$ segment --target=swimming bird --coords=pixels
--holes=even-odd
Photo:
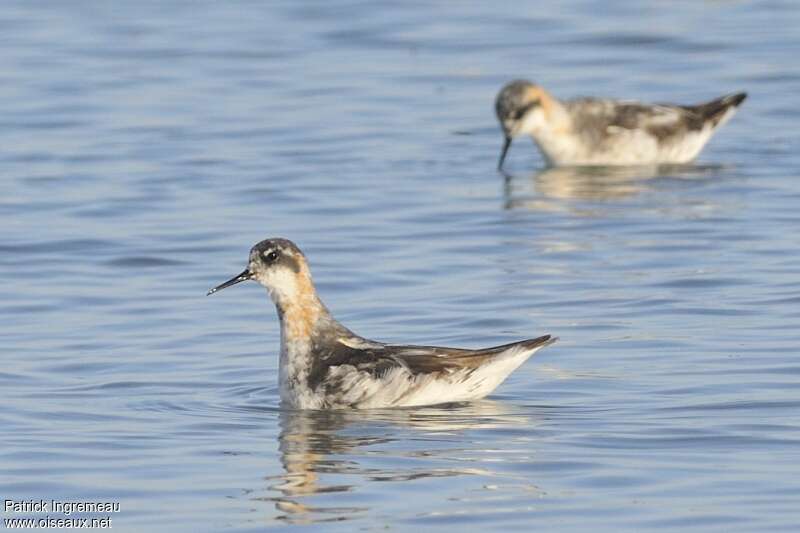
[[[480,399],[493,391],[505,378],[538,350],[557,341],[549,335],[495,347],[474,350],[438,347],[394,345],[373,341],[357,335],[336,321],[317,294],[305,256],[293,242],[281,238],[271,238],[258,243],[250,250],[248,266],[243,272],[209,291],[208,295],[244,281],[255,280],[265,287],[276,307],[281,327],[279,374],[281,402],[290,407],[303,409],[378,408],[428,405]]]
[[[732,94],[698,105],[648,104],[636,102],[594,98],[581,98],[559,101],[540,86],[525,80],[515,80],[504,86],[496,98],[495,108],[505,139],[498,165],[500,169],[514,137],[530,134],[539,148],[549,166],[683,164],[693,160],[719,127],[729,119],[746,97],[746,93]]]

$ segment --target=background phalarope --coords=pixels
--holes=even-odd
[[[208,295],[246,280],[256,280],[267,289],[277,309],[281,324],[281,343],[279,373],[281,401],[292,407],[317,409],[332,408],[370,408],[426,405],[479,399],[492,392],[506,377],[539,349],[556,341],[549,335],[486,349],[472,350],[439,347],[390,345],[366,339],[355,334],[335,320],[317,295],[305,257],[298,247],[288,240],[275,238],[259,242],[250,251],[248,268],[230,280],[210,290]]]
[[[560,102],[541,87],[525,80],[515,80],[504,86],[496,98],[496,113],[504,134],[505,139],[498,165],[501,169],[513,138],[522,135],[531,135],[549,166],[590,165],[639,165],[688,163],[696,157],[718,128],[730,118],[746,97],[746,93],[731,94],[700,105],[645,104],[638,102],[591,98],[581,98]]]

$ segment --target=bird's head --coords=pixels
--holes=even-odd
[[[231,286],[247,280],[255,280],[268,290],[273,300],[277,303],[294,300],[309,291],[310,281],[310,275],[305,256],[295,244],[287,239],[275,238],[261,241],[252,247],[249,256],[248,266],[243,272],[209,291],[209,295]]]
[[[547,94],[540,87],[526,80],[515,80],[505,85],[497,95],[495,106],[495,110],[504,135],[504,143],[498,164],[498,168],[502,168],[503,163],[513,138],[519,135],[533,133],[539,123],[545,120],[545,116],[542,103]]]

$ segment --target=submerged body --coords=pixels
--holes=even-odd
[[[239,282],[254,279],[266,287],[277,308],[281,326],[281,342],[279,372],[281,401],[287,406],[304,409],[377,408],[415,406],[480,399],[492,392],[506,377],[539,349],[554,342],[554,338],[547,336],[491,348],[474,350],[421,346],[405,346],[380,343],[358,336],[335,320],[316,294],[308,267],[302,252],[290,241],[283,239],[271,239],[260,242],[251,250],[249,266],[242,274],[211,290],[209,294]]]
[[[514,137],[530,134],[549,166],[685,164],[694,160],[717,129],[731,117],[747,95],[742,93],[725,96],[703,104],[690,106],[666,104],[653,104],[593,98],[581,98],[560,102],[541,87],[524,80],[517,80],[506,85],[499,93],[496,102],[496,112],[504,133],[505,141],[498,166],[502,167],[508,149]]]

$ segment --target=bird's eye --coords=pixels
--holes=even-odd
[[[278,258],[278,254],[279,255],[277,251],[270,251],[269,253],[265,254],[265,260],[269,262],[273,262]]]
[[[530,103],[518,109],[513,113],[512,118],[516,120],[520,120],[525,114],[536,106],[539,103],[535,101]]]

